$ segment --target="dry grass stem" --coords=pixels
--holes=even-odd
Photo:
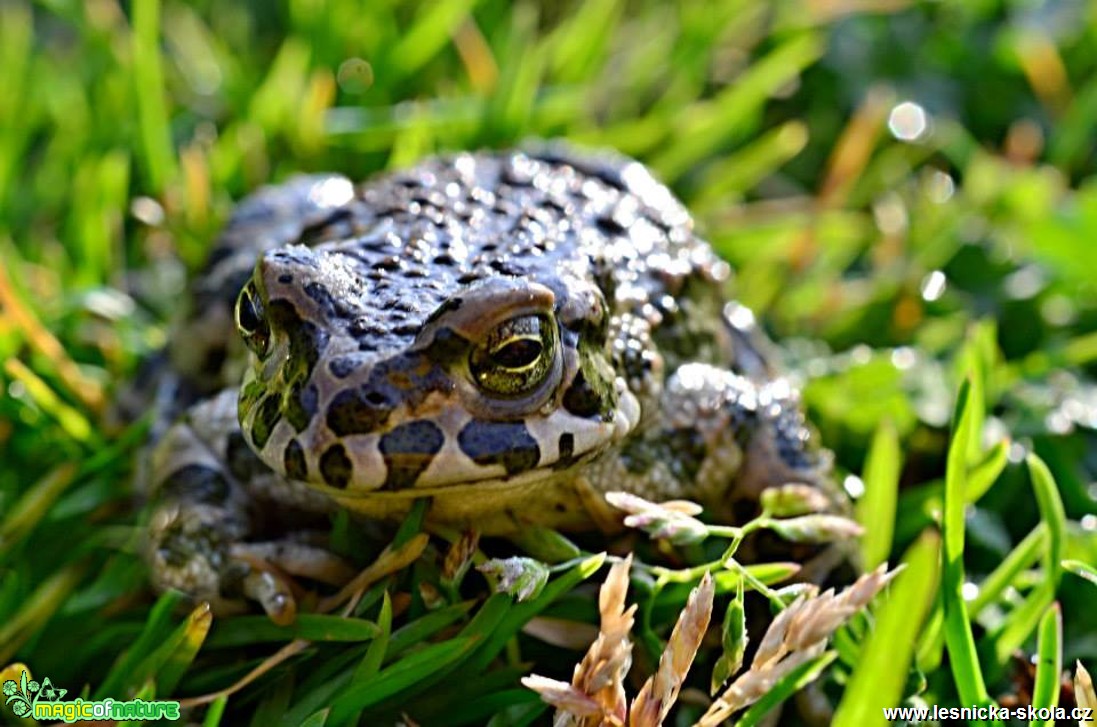
[[[736,679],[713,704],[698,723],[702,727],[710,727],[721,723],[737,711],[759,700],[782,678],[801,665],[824,652],[827,639],[852,615],[866,606],[874,597],[900,570],[886,571],[885,565],[865,575],[838,595],[831,588],[816,597],[804,596],[793,602],[774,619],[761,641],[750,668]]]
[[[1076,670],[1074,680],[1075,697],[1078,708],[1089,709],[1091,715],[1097,712],[1097,696],[1091,676],[1080,661],[1076,661]],[[1079,720],[1079,727],[1097,724],[1097,719]]]
[[[630,727],[659,727],[677,699],[683,683],[707,629],[711,617],[715,587],[711,575],[706,572],[698,586],[692,591],[671,635],[666,648],[661,656],[658,669],[654,675],[647,680],[632,704],[629,716]]]
[[[570,685],[535,675],[523,679],[523,684],[539,693],[544,700],[558,708],[553,723],[557,727],[619,727],[625,724],[627,717],[627,705],[624,681],[632,662],[632,645],[629,635],[634,622],[635,605],[626,609],[625,605],[632,559],[631,555],[613,565],[600,591],[599,603],[601,626],[598,636],[576,668]]]

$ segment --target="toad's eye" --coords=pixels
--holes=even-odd
[[[483,342],[472,351],[469,361],[470,370],[478,386],[490,394],[505,397],[520,397],[535,391],[552,372],[556,350],[555,328],[547,317],[542,315],[524,315],[503,322],[492,330]]]
[[[270,341],[270,329],[264,314],[264,309],[253,283],[249,282],[241,291],[235,307],[235,320],[237,329],[247,345],[260,359],[267,354]]]

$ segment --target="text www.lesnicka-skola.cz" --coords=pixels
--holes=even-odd
[[[945,707],[931,705],[923,708],[907,707],[884,708],[885,719],[892,721],[921,722],[932,720],[936,721],[949,720],[1006,720],[1011,718],[1025,721],[1040,720],[1059,720],[1084,721],[1094,719],[1094,710],[1090,708],[1080,708],[1052,707],[1036,708],[1031,705],[1008,708],[999,706]]]

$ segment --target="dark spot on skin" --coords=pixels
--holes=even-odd
[[[372,381],[360,387],[343,390],[336,395],[328,406],[326,418],[328,427],[339,437],[355,434],[364,434],[374,432],[386,423],[398,400],[395,392],[386,391],[374,386]]]
[[[284,284],[289,284],[293,282],[293,275],[286,273],[282,273],[284,274],[279,275],[277,279],[279,283]]]
[[[341,379],[346,377],[353,373],[358,367],[359,361],[353,357],[338,357],[329,361],[328,368],[332,375]]]
[[[509,258],[498,258],[491,261],[489,264],[492,269],[501,275],[516,276],[520,276],[526,274],[527,270],[525,266],[518,264],[518,262]]]
[[[280,397],[272,393],[262,400],[257,409],[254,421],[251,429],[252,441],[257,449],[264,448],[281,416],[281,410]]]
[[[305,481],[308,476],[308,468],[303,448],[296,439],[289,441],[284,452],[283,462],[285,471],[287,477],[294,480]]]
[[[609,405],[589,383],[584,372],[579,371],[564,396],[562,402],[565,408],[571,413],[577,416],[593,418],[609,413]]]
[[[388,470],[383,490],[398,490],[413,486],[418,477],[428,466],[444,443],[444,434],[440,428],[432,422],[424,420],[407,422],[395,428],[380,438],[379,449],[384,457]]]
[[[367,317],[361,316],[352,320],[348,326],[348,332],[357,338],[368,336],[383,336],[386,330],[384,326],[377,323],[373,322]]]
[[[301,382],[296,381],[285,401],[284,410],[285,417],[298,433],[306,429],[316,413],[318,404],[318,395],[316,387],[312,384],[302,387]]]
[[[308,297],[312,299],[320,309],[329,319],[334,318],[339,316],[339,309],[341,308],[329,290],[322,284],[314,281],[309,283],[304,286],[304,291]]]
[[[353,465],[346,453],[344,446],[340,443],[336,443],[323,452],[319,460],[320,472],[324,480],[329,486],[340,489],[345,489],[350,481],[353,470]]]
[[[401,267],[401,257],[393,255],[384,258],[374,263],[373,268],[377,270],[392,272],[399,270]]]
[[[508,476],[532,469],[536,466],[540,458],[539,447],[522,422],[501,422],[472,420],[461,431],[458,436],[458,443],[463,452],[480,465],[502,464]]]
[[[299,242],[310,247],[325,239],[330,239],[339,236],[327,228],[352,220],[353,216],[353,209],[344,206],[334,209],[325,217],[303,228],[299,237]]]
[[[405,323],[393,327],[392,330],[394,334],[405,336],[412,336],[418,333],[420,329],[420,326],[414,323]]]
[[[570,165],[580,173],[594,178],[622,192],[627,191],[622,175],[623,165],[611,158],[587,157],[578,156],[565,152],[555,151],[548,149],[532,155],[530,157],[556,165]]]
[[[570,433],[564,433],[559,436],[558,443],[559,454],[557,462],[553,466],[554,469],[565,469],[571,466],[577,459],[574,455],[574,435]]]
[[[543,204],[544,208],[556,212],[558,216],[562,216],[567,213],[567,211],[563,203],[555,199],[548,199]]]
[[[175,499],[187,502],[214,505],[223,504],[228,498],[230,491],[230,485],[220,471],[208,466],[197,464],[189,464],[171,473],[160,486],[164,499]]]
[[[611,216],[602,216],[596,219],[596,225],[600,231],[609,236],[618,236],[626,233],[627,229]]]
[[[567,511],[567,508],[565,504],[558,502],[554,504],[555,511],[559,513],[563,513]]]
[[[227,439],[225,457],[228,470],[238,481],[246,482],[259,475],[269,472],[269,468],[258,457],[247,444],[241,431],[234,431],[229,434]]]

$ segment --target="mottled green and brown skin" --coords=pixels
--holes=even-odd
[[[829,460],[813,446],[793,392],[783,379],[771,376],[746,312],[722,296],[729,268],[695,232],[688,212],[640,163],[614,155],[581,155],[562,147],[441,157],[356,187],[340,176],[303,177],[245,199],[229,224],[194,292],[194,313],[175,338],[173,407],[186,410],[156,443],[149,479],[156,491],[149,550],[157,583],[223,604],[242,597],[259,600],[273,616],[284,618],[292,603],[282,572],[335,582],[346,577],[345,565],[303,535],[309,513],[346,508],[370,517],[399,517],[416,498],[431,497],[430,520],[504,535],[531,523],[572,530],[614,525],[601,494],[621,488],[652,499],[689,498],[720,514],[735,499],[787,480],[822,482]]]

